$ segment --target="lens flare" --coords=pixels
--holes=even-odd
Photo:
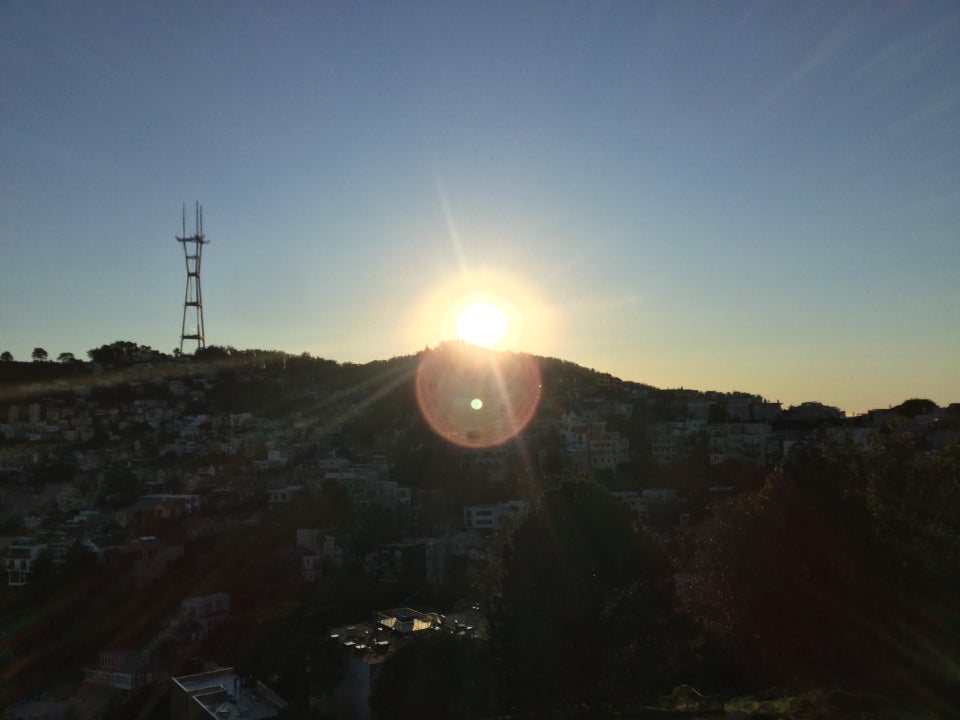
[[[469,448],[484,448],[502,444],[522,431],[532,418],[539,404],[541,392],[539,368],[534,359],[527,355],[499,353],[464,344],[449,344],[423,354],[417,368],[415,382],[417,400],[422,414],[434,431],[451,442]]]

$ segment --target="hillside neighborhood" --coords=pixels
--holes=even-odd
[[[0,644],[0,704],[8,718],[133,718],[132,706],[153,708],[158,717],[308,717],[374,718],[368,699],[378,670],[408,637],[424,632],[482,639],[488,636],[488,611],[506,545],[520,541],[512,533],[539,505],[544,493],[566,482],[588,481],[604,488],[632,514],[633,522],[672,563],[667,574],[676,586],[699,581],[685,548],[715,509],[759,488],[795,449],[841,445],[865,452],[881,437],[904,434],[932,453],[960,442],[960,403],[942,407],[920,400],[854,417],[814,401],[791,407],[750,394],[656,389],[553,359],[539,358],[540,400],[534,416],[508,443],[471,448],[439,436],[424,422],[410,387],[418,356],[356,366],[280,353],[213,348],[196,356],[170,357],[132,343],[116,343],[89,352],[91,360],[0,362],[0,550],[4,563],[2,604],[7,618],[22,613],[28,598],[52,614],[44,623],[3,629]],[[321,640],[291,663],[266,648],[271,638],[297,647],[304,633]],[[71,630],[63,613],[107,612],[111,615]]]

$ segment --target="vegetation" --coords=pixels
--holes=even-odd
[[[146,346],[122,340],[90,350],[88,363],[64,352],[51,364],[38,347],[29,363],[0,354],[0,380],[8,389],[51,379],[118,374],[135,382],[92,387],[89,397],[101,405],[157,397],[156,376],[178,381],[185,390],[178,401],[190,416],[248,412],[267,426],[316,418],[290,466],[310,477],[320,457],[386,457],[393,478],[415,490],[415,512],[356,505],[336,482],[302,493],[296,502],[264,513],[264,489],[282,476],[264,469],[247,478],[258,490],[221,499],[205,488],[205,512],[229,523],[214,536],[192,543],[159,580],[138,588],[123,561],[101,566],[78,544],[60,569],[44,554],[28,587],[0,589],[0,703],[61,683],[75,682],[99,650],[159,640],[149,635],[188,595],[229,591],[234,618],[178,655],[181,670],[195,654],[216,658],[264,679],[292,702],[290,717],[305,716],[311,692],[321,693],[341,680],[339,649],[326,642],[331,627],[365,617],[374,609],[441,599],[443,608],[479,602],[490,626],[476,638],[434,632],[392,652],[375,678],[371,703],[381,719],[413,717],[677,717],[683,713],[740,712],[749,717],[818,718],[906,716],[920,705],[934,717],[957,707],[956,668],[960,662],[960,446],[941,447],[895,431],[875,435],[869,449],[824,440],[815,422],[790,421],[815,442],[797,443],[773,472],[742,461],[711,465],[706,434],[693,439],[687,461],[666,467],[655,464],[649,449],[653,424],[683,417],[687,403],[701,394],[631,386],[628,413],[609,412],[605,422],[632,442],[630,462],[602,471],[578,470],[555,436],[532,434],[504,447],[504,479],[493,481],[423,422],[412,385],[416,356],[360,365],[276,352],[211,346],[191,356],[168,358]],[[429,536],[460,525],[462,506],[522,497],[531,505],[528,516],[487,539],[488,564],[468,572],[465,558],[446,588],[426,589],[420,574],[390,585],[363,574],[363,555],[401,537]],[[134,468],[114,466],[81,473],[72,452],[59,453],[50,443],[38,485],[67,482],[106,510],[128,508],[143,491]],[[216,451],[190,458],[159,452],[175,435],[171,430],[131,421],[85,441],[87,447],[153,446],[158,466],[176,477],[205,466],[219,478],[239,477],[246,461]],[[539,358],[544,397],[535,420],[555,420],[582,395],[614,400],[624,394],[616,379],[557,359]],[[298,526],[334,531],[355,557],[342,568],[325,567],[323,583],[308,585],[299,578],[292,539]],[[675,488],[687,504],[639,522],[627,506],[609,491]],[[929,400],[911,399],[887,412],[899,418],[916,418],[937,409]],[[262,460],[268,448],[259,428],[250,428],[247,453]],[[172,528],[144,517],[129,527],[130,533],[166,532]],[[0,529],[14,535],[25,519],[10,510],[0,513]],[[129,700],[163,716],[163,698],[144,695]],[[714,423],[728,419],[726,408],[715,402],[703,410]],[[67,518],[55,513],[44,522],[58,524]],[[132,718],[129,705],[115,716]],[[730,499],[711,492],[720,485]]]
[[[501,694],[498,684],[501,675],[497,660],[486,642],[442,632],[429,634],[424,638],[415,638],[399,648],[385,663],[377,678],[370,700],[371,709],[383,720],[419,720],[424,717],[439,720],[466,720],[488,717],[497,710]]]
[[[921,453],[911,437],[890,435],[865,452],[846,445],[795,448],[782,468],[760,490],[732,499],[701,527],[695,549],[695,570],[700,581],[687,587],[684,598],[688,610],[754,682],[803,687],[835,684],[911,697],[921,686],[925,695],[948,707],[949,689],[955,680],[951,658],[960,658],[960,618],[950,609],[960,575],[956,549],[960,540],[960,454],[956,445],[934,453]]]

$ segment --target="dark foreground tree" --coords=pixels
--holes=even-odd
[[[493,656],[486,642],[470,638],[458,637],[450,633],[426,631],[423,637],[414,637],[387,659],[376,678],[370,698],[370,707],[380,720],[420,720],[427,718],[438,720],[465,720],[488,717],[495,711],[499,693],[498,681],[499,673]]]
[[[568,701],[606,701],[628,688],[642,693],[673,671],[683,644],[672,618],[655,590],[660,569],[656,553],[634,526],[635,516],[625,504],[599,485],[574,480],[545,495],[542,502],[517,529],[504,558],[501,595],[493,615],[492,637],[505,677],[509,706],[553,704]]]
[[[33,348],[31,355],[32,359],[36,362],[43,362],[47,360],[48,354],[46,350],[40,347]]]
[[[909,436],[878,437],[866,452],[849,445],[797,448],[761,490],[736,497],[700,527],[695,567],[697,582],[686,587],[685,600],[689,608],[746,673],[760,682],[782,685],[838,684],[905,694],[948,705],[944,688],[956,685],[955,667],[960,663],[960,621],[955,610],[958,594],[960,528],[960,452],[954,448],[925,454]]]

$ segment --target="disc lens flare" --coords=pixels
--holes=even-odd
[[[422,414],[434,431],[451,442],[468,448],[484,448],[502,444],[522,431],[532,418],[539,403],[541,390],[539,368],[531,356],[499,353],[461,344],[447,346],[425,353],[421,358],[416,372],[415,383],[417,399]]]

